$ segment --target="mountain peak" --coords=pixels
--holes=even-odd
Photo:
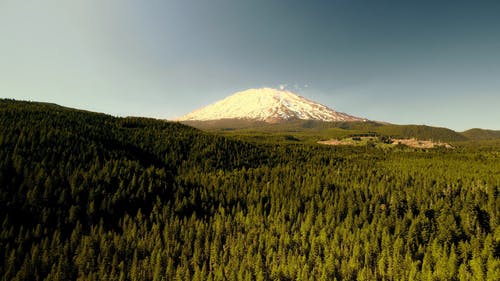
[[[241,119],[263,121],[273,123],[296,119],[328,121],[363,121],[364,119],[352,116],[336,111],[316,102],[310,100],[286,90],[282,90],[270,88],[260,88],[256,89],[250,89],[238,92],[219,101],[202,108],[194,111],[177,119],[179,121],[204,121],[226,119]]]

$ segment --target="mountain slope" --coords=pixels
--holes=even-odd
[[[461,133],[465,136],[469,139],[472,140],[487,140],[500,139],[500,131],[496,130],[488,130],[484,129],[474,128],[475,129],[470,129]]]
[[[363,121],[364,119],[348,115],[344,113],[338,112],[325,106],[297,95],[288,91],[268,88],[262,88],[260,89],[251,89],[244,91],[238,92],[224,99],[188,114],[177,119],[179,121],[201,121],[231,119],[240,119],[262,121],[273,123],[296,119],[309,120],[334,121]]]
[[[251,144],[206,133],[180,124],[145,118],[121,118],[46,104],[0,100],[0,273],[0,280],[324,280],[355,280],[365,276],[367,280],[434,279],[453,280],[459,267],[464,280],[484,280],[486,276],[499,276],[500,252],[496,236],[499,232],[498,146],[486,148],[474,145],[473,149],[416,151],[403,149],[386,150],[373,147],[334,147],[280,142],[261,144]],[[296,120],[277,125],[311,128],[337,124],[330,122]],[[337,122],[340,127],[362,130],[369,122]],[[389,264],[398,264],[398,270],[387,270]],[[470,270],[470,265],[480,264],[489,264]]]
[[[435,127],[423,125],[399,125],[374,122],[375,121],[352,122],[328,122],[312,120],[294,120],[283,123],[268,123],[260,121],[238,120],[234,119],[230,120],[200,121],[183,121],[182,123],[189,125],[202,130],[240,136],[244,135],[248,136],[271,135],[290,135],[302,139],[309,139],[315,141],[319,139],[344,138],[351,135],[362,134],[374,134],[398,138],[415,138],[421,140],[430,140],[450,142],[469,140],[467,136],[447,128]]]
[[[399,125],[387,124],[389,125],[384,125],[377,128],[374,131],[380,134],[394,137],[409,138],[416,138],[422,140],[449,141],[466,141],[468,138],[459,133],[447,128],[429,126],[425,125]]]

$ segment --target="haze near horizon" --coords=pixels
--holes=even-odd
[[[27,2],[6,0],[0,3],[0,97],[51,102],[67,106],[125,116],[131,115],[173,119],[244,89],[265,87],[284,88],[339,111],[369,119],[401,124],[421,124],[446,127],[460,131],[476,127],[500,130],[500,35],[500,3],[493,1],[309,1],[169,1],[103,1],[91,0]]]

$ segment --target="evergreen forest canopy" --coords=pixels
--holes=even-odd
[[[300,142],[249,142],[242,138],[231,138],[204,132],[181,124],[143,118],[120,118],[62,107],[50,104],[0,100],[0,275],[3,280],[500,280],[500,146],[499,142],[462,143],[452,150],[441,148],[424,150],[399,146],[390,150],[367,146],[329,146]]]
[[[457,132],[447,128],[427,126],[425,125],[398,125],[371,121],[343,122],[345,121],[331,122],[326,122],[315,120],[295,120],[279,123],[267,123],[262,121],[258,121],[235,119],[221,119],[223,120],[199,121],[182,121],[182,123],[191,126],[204,130],[230,136],[243,136],[248,139],[258,140],[263,136],[267,139],[271,138],[284,137],[292,133],[297,140],[313,142],[323,139],[335,138],[339,139],[356,135],[372,135],[389,137],[394,138],[415,138],[421,140],[428,140],[448,142],[490,140],[496,140],[500,139],[500,131],[474,128],[463,132]]]

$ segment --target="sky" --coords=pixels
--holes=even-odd
[[[342,112],[365,118],[399,124],[423,124],[450,128],[459,131],[475,127],[500,130],[500,1],[422,0],[417,1],[359,0],[300,1],[290,0],[153,0],[143,1],[121,0],[0,0],[0,97],[56,103],[65,106],[107,113],[116,116],[141,116],[172,119],[219,100],[235,92],[251,88],[284,86],[289,90]]]

